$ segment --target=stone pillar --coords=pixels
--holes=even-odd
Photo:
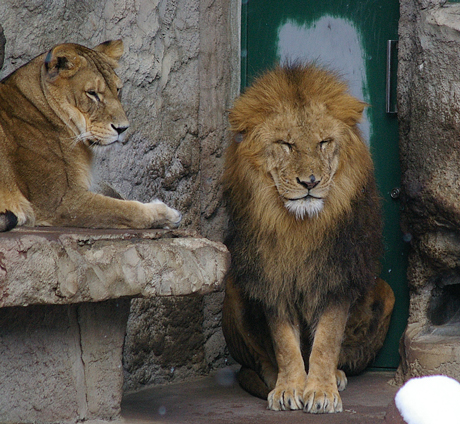
[[[408,277],[411,292],[409,324],[402,340],[401,347],[402,360],[398,377],[401,382],[413,376],[442,373],[460,380],[460,143],[460,25],[458,17],[460,13],[460,4],[436,0],[401,0],[398,83],[398,113],[400,125],[400,145],[404,194],[403,229],[412,248],[409,260]]]
[[[59,305],[0,308],[0,413],[0,422],[41,423],[62,422],[74,422],[92,419],[111,420],[119,418],[123,381],[121,362],[123,345],[129,309],[129,300],[121,299],[97,303],[87,303],[79,305]]]

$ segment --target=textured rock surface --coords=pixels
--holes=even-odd
[[[178,296],[209,293],[220,287],[229,262],[229,253],[223,244],[195,236],[191,231],[179,231],[153,230],[147,231],[117,230],[48,229],[43,227],[31,229],[21,228],[2,235],[0,239],[0,307],[15,306],[26,306],[34,304],[59,304],[95,302],[124,297]]]
[[[0,308],[0,394],[0,422],[14,423],[62,423],[93,419],[110,420],[119,418],[123,379],[121,361],[124,337],[129,309],[129,300],[123,300],[77,305],[58,305]]]
[[[203,295],[183,301],[182,296],[208,293],[220,288],[230,257],[224,245],[198,236],[192,230],[98,230],[63,228],[21,228],[0,235],[0,394],[0,422],[77,422],[83,420],[111,420],[119,418],[124,379],[122,360],[130,303],[128,297],[175,297],[179,300],[153,303],[159,308],[152,315],[152,304],[144,301],[142,310],[134,306],[130,320],[137,331],[128,332],[126,343],[132,343],[128,351],[140,351],[127,364],[129,381],[140,386],[143,382],[137,368],[144,369],[150,355],[162,356],[162,365],[173,369],[176,364],[197,373],[205,366],[205,336],[203,332]]]
[[[401,155],[405,204],[403,224],[407,240],[411,240],[412,250],[408,272],[411,295],[409,325],[402,342],[403,359],[400,369],[400,381],[412,376],[440,372],[459,379],[460,335],[460,215],[460,149],[458,144],[460,129],[460,85],[458,75],[460,64],[460,27],[458,20],[460,5],[443,1],[431,1],[403,0],[401,4],[398,81]]]
[[[5,41],[5,39],[2,26],[0,24],[0,69],[2,68],[4,59]]]
[[[126,198],[148,201],[156,196],[184,214],[183,227],[197,229],[203,236],[221,242],[226,224],[226,217],[222,206],[219,180],[222,168],[222,153],[227,141],[227,111],[239,89],[239,2],[228,0],[89,0],[70,2],[62,0],[0,1],[0,17],[6,40],[5,61],[0,77],[5,76],[40,53],[61,42],[77,42],[91,47],[109,39],[123,38],[125,49],[118,72],[124,83],[122,100],[131,123],[126,143],[99,150],[95,168],[96,179],[107,182]],[[174,310],[187,310],[190,306],[200,317],[203,326],[194,326],[194,337],[203,337],[206,347],[204,357],[215,362],[201,361],[202,369],[195,364],[195,372],[206,372],[210,367],[222,365],[225,345],[220,330],[220,315],[207,316],[208,306],[221,296],[218,292],[200,300],[151,300],[150,312],[131,316],[127,332],[131,344],[126,344],[126,352],[146,350],[150,341],[143,347],[130,333],[152,324],[151,335],[156,331],[155,323],[161,323]],[[134,375],[145,374],[145,382],[171,378],[170,367],[181,368],[174,363],[167,368],[161,356],[152,357],[144,367],[138,362],[137,368],[131,368]],[[187,370],[174,372],[173,376],[191,375]],[[170,323],[168,332],[179,334],[179,328],[174,329]],[[136,381],[127,374],[127,381],[136,386]],[[198,311],[194,302],[198,302],[202,309]],[[203,355],[201,347],[196,355]]]
[[[205,374],[213,368],[217,368],[225,365],[229,356],[221,329],[221,312],[223,297],[223,292],[219,291],[204,297],[189,297],[147,300],[143,299],[134,299],[131,304],[131,313],[128,326],[124,355],[125,383],[125,390],[130,391],[151,385],[187,380],[196,376]],[[151,312],[152,308],[156,311],[156,315]],[[157,316],[161,316],[161,320],[157,320]]]

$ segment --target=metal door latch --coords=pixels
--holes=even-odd
[[[395,86],[392,77],[395,73],[394,55],[394,51],[398,48],[398,40],[387,40],[387,52],[386,75],[386,114],[396,114],[397,110],[396,99],[393,98],[396,85]]]

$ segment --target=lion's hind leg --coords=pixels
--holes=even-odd
[[[338,369],[336,372],[337,388],[339,392],[345,390],[346,387],[348,382],[346,375],[344,371]]]
[[[252,395],[266,400],[270,391],[275,387],[277,376],[277,369],[270,357],[269,350],[272,348],[266,344],[267,338],[263,335],[269,332],[264,320],[261,315],[255,318],[253,323],[248,323],[247,317],[244,311],[251,308],[244,300],[239,291],[233,284],[232,278],[229,274],[226,278],[226,288],[223,309],[223,314],[222,327],[229,351],[232,356],[237,362],[241,364],[241,368],[237,376],[238,381],[242,388]],[[257,332],[257,328],[253,328],[254,321],[258,323],[254,327],[261,327]],[[255,309],[255,316],[259,315]]]
[[[252,395],[260,398],[266,400],[270,391],[267,385],[256,372],[252,369],[248,368],[242,365],[238,373],[237,378],[238,382],[243,389]]]
[[[364,370],[375,357],[378,352],[383,345],[388,330],[395,299],[394,294],[390,286],[378,277],[375,287],[362,299],[355,304],[352,309],[347,323],[339,361],[339,368],[343,370],[349,375],[357,374]]]

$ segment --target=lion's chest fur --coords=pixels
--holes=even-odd
[[[378,215],[379,207],[373,177],[370,175],[368,183],[361,195],[352,202],[351,211],[342,215],[328,225],[316,226],[310,221],[297,222],[286,214],[288,220],[280,221],[278,226],[264,230],[262,226],[248,224],[252,216],[234,216],[227,240],[227,244],[232,255],[232,270],[235,281],[248,298],[262,302],[268,309],[295,311],[299,309],[310,319],[329,302],[348,300],[351,302],[371,288],[378,271],[378,258],[381,252],[381,223]]]

